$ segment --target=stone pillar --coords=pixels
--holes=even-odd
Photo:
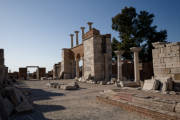
[[[76,37],[76,45],[79,45],[78,36],[79,31],[75,31]]]
[[[4,49],[0,49],[0,65],[4,66]]]
[[[73,38],[74,34],[70,34],[71,40],[71,48],[73,48]]]
[[[139,53],[141,50],[141,48],[139,47],[133,47],[129,49],[133,52],[134,52],[134,75],[135,81],[139,86],[140,84],[140,77],[139,64]]]
[[[39,68],[37,68],[36,75],[36,79],[40,80],[38,79],[40,79],[39,72]]]
[[[105,81],[109,81],[110,77],[109,73],[110,73],[109,67],[107,66],[109,66],[108,61],[108,54],[106,52],[104,55],[104,75]]]
[[[122,64],[121,59],[124,52],[123,50],[119,51],[115,51],[115,52],[117,56],[117,80],[118,82],[123,81],[122,67],[123,62]]]
[[[82,40],[83,42],[83,38],[85,27],[83,27],[79,28],[82,30]]]
[[[86,23],[89,25],[89,32],[92,28],[92,24],[94,23],[91,22]]]
[[[76,59],[76,78],[79,78],[79,59]]]

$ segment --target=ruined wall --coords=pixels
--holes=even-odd
[[[7,68],[4,64],[4,49],[0,49],[0,83],[2,83],[6,80],[8,79],[8,66]]]
[[[88,32],[83,36],[84,54],[84,78],[87,79],[90,75],[95,81],[99,81],[106,80],[106,81],[110,80],[110,79],[112,72],[112,58],[111,53],[112,55],[111,44],[111,37],[109,34],[105,35],[100,35],[99,31],[95,29],[92,29],[92,30]]]
[[[75,63],[73,56],[74,58],[73,52],[69,49],[63,49],[62,52],[62,56],[61,67],[60,78],[62,75],[64,79],[68,79],[73,78],[74,75],[75,77],[75,72],[74,74],[75,70],[74,71],[75,67],[74,63]]]
[[[92,37],[88,39],[83,41],[84,49],[84,79],[88,79],[89,75],[90,76],[94,77],[95,73],[94,72],[94,53],[93,44],[94,40],[93,42],[93,37]]]
[[[38,68],[39,78],[44,77],[45,77],[46,72],[46,68]]]
[[[27,77],[27,68],[19,68],[19,79],[25,79],[26,81]]]
[[[158,42],[153,44],[153,46],[156,48],[152,50],[153,56],[153,62],[154,76],[157,77],[164,77],[173,76],[176,80],[180,80],[180,42],[172,43],[168,43],[166,44],[161,42]]]
[[[54,64],[53,69],[53,79],[59,79],[60,77],[61,66],[61,62],[57,63],[59,64]]]

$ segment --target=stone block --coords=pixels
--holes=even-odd
[[[177,103],[175,107],[175,111],[176,113],[180,113],[180,103]]]
[[[5,106],[5,110],[8,116],[13,112],[14,108],[13,104],[6,98],[3,100],[3,102]]]
[[[145,80],[144,83],[143,88],[141,89],[146,90],[157,90],[160,84],[160,82],[159,81],[154,79],[149,79],[151,80]]]
[[[171,71],[172,74],[176,74],[180,73],[180,68],[172,68]]]

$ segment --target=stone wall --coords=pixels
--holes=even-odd
[[[53,79],[59,79],[60,77],[61,66],[61,62],[57,63],[59,64],[54,64],[53,69]]]
[[[19,79],[25,79],[26,81],[27,77],[27,68],[19,68]]]
[[[46,73],[46,68],[38,68],[39,77],[41,80],[41,77],[45,77]]]
[[[62,51],[62,55],[61,68],[60,77],[61,77],[65,79],[69,79],[74,77],[75,75],[75,69],[74,71],[75,67],[75,62],[73,58],[74,56],[71,50],[69,49],[63,49]]]
[[[0,83],[2,83],[6,80],[8,79],[8,66],[7,68],[4,64],[4,49],[0,49]]]
[[[106,81],[110,80],[110,79],[112,72],[112,58],[111,51],[112,53],[111,46],[111,35],[107,34],[108,35],[100,35],[99,31],[95,29],[92,29],[92,30],[86,33],[83,38],[84,52],[84,79],[86,79],[90,76],[96,81],[101,81],[106,80]]]
[[[92,36],[90,39],[86,40],[83,41],[84,49],[84,79],[88,79],[91,75],[93,77],[95,75],[94,70],[94,54],[93,43],[94,41],[92,40],[94,40]]]
[[[179,80],[180,80],[180,42],[172,43],[168,43],[156,42],[158,43],[154,43],[153,45],[155,49],[152,50],[153,56],[153,62],[154,76],[157,77],[174,77],[174,79]]]

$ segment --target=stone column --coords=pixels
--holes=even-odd
[[[92,28],[92,24],[94,23],[91,22],[86,23],[89,25],[89,32]]]
[[[140,77],[139,64],[139,53],[141,50],[141,48],[139,47],[133,47],[129,49],[133,52],[134,52],[134,75],[135,81],[139,86],[140,84]]]
[[[0,49],[0,65],[4,66],[4,49]]]
[[[115,52],[117,56],[117,80],[118,82],[123,81],[122,67],[123,62],[122,64],[121,59],[124,52],[123,50],[119,51],[115,51]]]
[[[79,59],[76,58],[76,78],[79,78]]]
[[[39,72],[39,68],[37,68],[36,75],[36,79],[38,79],[39,81],[40,77]]]
[[[71,48],[73,48],[73,38],[74,34],[70,34],[71,40]]]
[[[79,28],[82,30],[82,40],[83,42],[83,38],[85,27],[83,27]]]
[[[78,36],[79,31],[75,31],[76,37],[76,45],[79,45]]]

